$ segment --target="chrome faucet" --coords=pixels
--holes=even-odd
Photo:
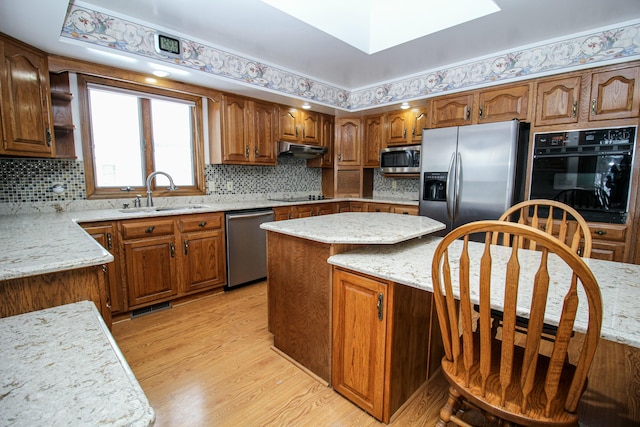
[[[166,176],[169,180],[170,186],[166,189],[173,191],[179,189],[174,184],[172,177],[168,174],[164,172],[160,171],[157,171],[150,173],[146,180],[147,205],[147,206],[152,207],[153,205],[151,185],[152,178],[159,174]]]

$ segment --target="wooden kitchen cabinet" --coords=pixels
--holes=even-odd
[[[338,203],[328,202],[323,203],[309,204],[304,204],[282,207],[277,207],[273,208],[274,212],[274,218],[276,221],[281,220],[300,218],[332,214],[338,212]]]
[[[123,243],[126,284],[129,308],[134,309],[150,303],[167,300],[177,295],[179,290],[179,280],[176,250],[175,221],[170,218],[157,219],[152,217],[144,219],[123,221],[121,225]]]
[[[226,284],[226,274],[225,240],[223,224],[224,220],[224,213],[210,213],[212,214],[185,215],[178,219],[179,229],[181,233],[182,269],[182,293],[189,293],[206,289],[221,288]]]
[[[225,95],[222,102],[209,101],[209,121],[221,121],[221,129],[212,132],[211,157],[211,163],[251,165],[275,165],[277,160],[276,146],[277,124],[277,108],[275,104],[260,102],[237,96]]]
[[[360,118],[338,118],[336,125],[336,134],[335,147],[338,167],[345,166],[361,166],[361,132],[362,122]]]
[[[430,346],[431,320],[434,315],[432,304],[432,294],[421,290],[334,267],[333,272],[333,315],[332,386],[339,393],[381,421],[389,423],[391,416],[401,407],[438,367],[441,355],[438,345]]]
[[[0,155],[52,158],[56,156],[52,126],[53,120],[51,102],[49,96],[49,79],[47,57],[44,53],[30,46],[4,36],[0,36],[0,124],[2,132],[2,144],[0,148]]]
[[[383,203],[366,203],[366,211],[369,212],[391,212],[392,210],[392,205]]]
[[[380,152],[384,145],[384,115],[380,114],[381,115],[376,115],[364,117],[363,122],[364,133],[363,142],[363,166],[376,168],[380,166]]]
[[[521,121],[528,121],[529,84],[513,86],[501,86],[496,89],[491,89],[483,90],[478,92],[478,107],[477,111],[478,117],[478,123],[483,123],[512,120],[517,119]]]
[[[602,259],[610,261],[625,262],[625,254],[627,245],[626,240],[627,226],[620,224],[589,223],[589,227],[591,231],[592,241],[592,249],[591,258]]]
[[[391,212],[399,214],[412,215],[416,215],[416,217],[419,213],[419,207],[417,206],[399,205],[395,205],[394,207],[393,205]]]
[[[589,121],[611,120],[616,119],[637,118],[640,113],[640,67],[629,67],[607,71],[600,71],[591,73],[591,84]]]
[[[105,282],[109,306],[113,315],[122,313],[128,310],[127,301],[124,295],[124,287],[121,279],[120,260],[120,245],[118,227],[118,223],[109,221],[107,222],[101,222],[81,224],[82,228],[108,251],[114,256],[114,261],[105,265]]]
[[[459,126],[472,124],[471,114],[473,106],[474,97],[473,93],[460,94],[462,95],[446,96],[437,98],[433,101],[432,116],[432,126],[437,128],[442,127]]]
[[[307,160],[307,167],[316,167],[332,169],[334,164],[334,151],[335,129],[335,121],[334,116],[326,115],[320,115],[320,146],[327,148],[327,152],[322,156],[314,159]]]
[[[73,94],[71,93],[68,72],[61,73],[49,73],[51,101],[52,105],[53,124],[55,139],[56,158],[76,158],[74,135],[75,126],[73,122],[71,102],[73,98]]]
[[[580,74],[575,76],[549,79],[540,81],[536,83],[536,101],[535,124],[539,126],[547,125],[577,123],[579,119],[580,98],[581,84],[582,78]]]
[[[321,126],[320,115],[314,112],[301,110],[294,108],[281,106],[279,110],[279,140],[293,142],[302,143],[312,145],[320,145],[321,139]]]
[[[422,130],[430,127],[430,107],[427,105],[405,110],[391,112],[386,114],[386,137],[385,146],[402,145],[417,145],[421,144],[422,138]]]

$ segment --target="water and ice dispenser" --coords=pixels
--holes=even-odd
[[[446,172],[425,172],[423,176],[424,186],[423,200],[428,201],[446,201],[446,185],[448,173]]]

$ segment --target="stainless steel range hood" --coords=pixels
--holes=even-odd
[[[291,157],[305,159],[313,159],[321,156],[329,150],[325,147],[315,146],[303,144],[287,142],[285,141],[278,141],[278,157]]]

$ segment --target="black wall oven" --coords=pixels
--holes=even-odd
[[[535,133],[534,138],[533,160],[530,190],[530,199],[550,199],[560,201],[573,207],[581,213],[587,221],[615,223],[626,223],[631,184],[633,152],[636,141],[637,126],[630,127],[595,129],[545,133]]]

